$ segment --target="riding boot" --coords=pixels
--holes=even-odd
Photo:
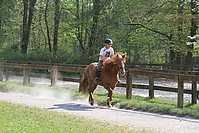
[[[96,83],[97,85],[100,81],[100,72],[97,68],[96,71],[95,85]]]

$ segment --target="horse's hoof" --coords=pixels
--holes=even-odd
[[[95,104],[92,102],[90,102],[90,105],[93,106]]]
[[[110,97],[108,97],[107,100],[107,107],[110,108],[113,106],[110,104]]]
[[[112,105],[110,104],[106,106],[109,108],[112,108]]]

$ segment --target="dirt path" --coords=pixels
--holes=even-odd
[[[173,92],[158,91],[156,90],[153,92],[156,94],[154,94],[156,98],[162,98],[170,100],[174,100],[177,101],[177,93]],[[161,86],[177,88],[178,84],[177,81],[173,80],[155,80],[154,83],[155,86]],[[58,80],[57,83],[58,86],[71,88],[76,89],[78,89],[79,85],[79,83],[74,82],[70,82]],[[50,79],[39,78],[35,78],[31,77],[30,81],[33,83],[38,84],[50,85],[51,82]],[[149,96],[149,92],[148,90],[138,89],[133,88],[132,90],[132,94],[135,95],[137,95],[147,97]],[[150,82],[146,79],[133,79],[132,83],[135,84],[148,85],[149,83]],[[117,87],[114,89],[114,93],[119,93],[126,94],[126,88],[121,87]],[[8,78],[12,81],[23,82],[23,77],[16,76],[12,76]],[[191,86],[192,86],[191,82],[189,82],[185,81],[184,86],[185,89],[190,89],[191,91]],[[189,94],[184,94],[184,101],[188,101],[191,102],[191,95]],[[103,88],[104,87],[98,86],[97,91],[107,92],[108,91]],[[126,82],[125,78],[121,78],[122,83],[124,83]],[[199,89],[199,84],[198,86],[198,91]],[[4,79],[5,81],[5,76]],[[199,99],[198,102],[199,104]]]
[[[60,111],[66,112],[66,114],[72,114],[80,116],[85,116],[85,117],[98,119],[119,125],[127,125],[131,127],[132,129],[142,127],[142,128],[151,129],[155,131],[172,133],[170,132],[181,133],[197,133],[199,130],[199,120],[192,119],[172,116],[167,115],[163,115],[154,113],[150,113],[137,111],[126,110],[113,108],[109,109],[105,107],[97,106],[92,107],[88,105],[85,103],[77,101],[69,101],[69,102],[61,100],[55,99],[50,99],[38,97],[17,93],[4,93],[0,92],[0,100],[8,101],[9,102],[31,106],[39,108],[43,108],[51,110]]]
[[[45,108],[50,110],[61,111],[66,112],[66,114],[72,114],[80,116],[84,116],[90,118],[94,118],[120,125],[127,125],[133,128],[132,129],[140,127],[152,129],[156,131],[164,132],[187,133],[197,133],[199,130],[199,120],[187,118],[178,117],[153,113],[142,112],[138,111],[126,110],[114,108],[108,109],[106,107],[96,106],[92,107],[87,103],[87,99],[80,101],[74,101],[71,99],[69,94],[64,94],[62,95],[68,98],[54,98],[51,93],[44,90],[41,95],[32,96],[20,93],[6,93],[0,92],[0,100],[2,100],[14,103],[37,107],[40,108]],[[31,82],[39,84],[43,84],[50,85],[50,80],[46,79],[35,78],[31,78]],[[58,81],[58,85],[68,87],[75,88],[79,87],[77,83],[69,83],[61,81]],[[12,76],[9,80],[22,81],[21,77]],[[119,91],[123,89],[118,88]],[[100,89],[102,88],[97,88]]]

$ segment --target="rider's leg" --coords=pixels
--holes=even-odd
[[[101,59],[98,63],[98,66],[96,70],[96,75],[95,82],[96,84],[99,83],[100,79],[101,81],[100,76],[100,70],[103,64],[103,61]]]
[[[99,82],[100,78],[99,80],[100,75],[100,71],[97,69],[96,68],[96,73],[95,84],[99,83]]]

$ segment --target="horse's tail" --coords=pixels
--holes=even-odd
[[[88,79],[86,74],[85,73],[82,79],[81,79],[78,92],[81,93],[85,94],[86,93],[88,92]]]

